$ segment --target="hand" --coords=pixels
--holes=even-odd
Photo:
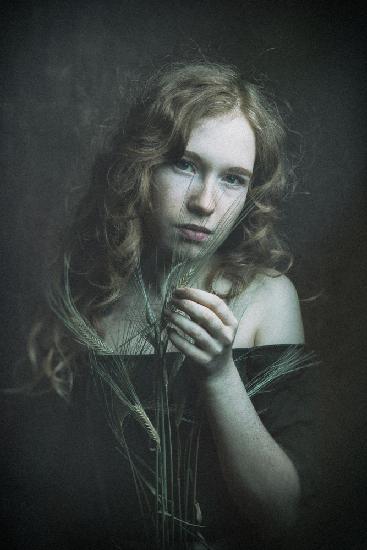
[[[222,299],[215,295],[199,289],[189,288],[179,288],[174,291],[171,302],[174,307],[188,315],[190,319],[166,308],[165,315],[171,326],[168,330],[169,337],[177,349],[183,353],[195,363],[203,367],[202,372],[207,376],[220,373],[229,367],[233,367],[232,348],[238,325],[238,321],[227,305]],[[180,330],[182,334],[178,332],[176,328]]]

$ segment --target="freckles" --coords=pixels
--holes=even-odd
[[[161,194],[164,195],[163,201],[172,208],[181,207],[184,202],[187,195],[187,188],[182,185],[182,182],[172,179],[163,185],[160,189]]]
[[[160,167],[155,174],[153,184],[154,202],[164,215],[164,213],[175,216],[185,206],[190,190],[190,185],[186,178],[176,174],[171,169],[164,167]]]
[[[172,186],[162,186],[157,192],[157,201],[156,203],[162,215],[163,214],[174,215],[181,210],[184,203],[184,194],[178,189],[172,189]]]

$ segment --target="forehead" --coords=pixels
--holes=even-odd
[[[255,134],[250,124],[244,114],[238,111],[219,116],[203,119],[198,124],[194,126],[187,144],[187,149],[196,153],[209,160],[214,160],[235,166],[242,166],[247,167],[254,164],[256,148],[255,143]]]

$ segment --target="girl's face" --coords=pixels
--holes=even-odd
[[[203,119],[193,128],[183,157],[172,163],[163,164],[156,169],[153,176],[152,197],[154,210],[148,221],[148,237],[163,253],[175,253],[184,258],[193,258],[200,252],[208,248],[212,251],[218,248],[231,231],[244,205],[255,160],[255,135],[247,119],[239,110],[219,117]]]

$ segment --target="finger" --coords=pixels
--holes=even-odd
[[[216,339],[225,345],[230,345],[234,338],[234,327],[226,326],[216,314],[209,308],[190,300],[183,299],[177,300],[173,298],[171,301],[174,305],[185,313],[190,316],[190,319],[205,329],[212,338]]]
[[[222,353],[223,349],[219,342],[212,337],[204,328],[186,317],[176,313],[166,310],[166,316],[170,322],[174,324],[178,328],[186,335],[194,340],[195,345],[211,354],[217,354]]]
[[[223,323],[230,326],[236,324],[238,321],[224,300],[214,294],[199,289],[188,287],[174,289],[173,298],[184,299],[188,299],[198,303],[210,309],[221,319]]]
[[[168,335],[175,347],[185,355],[194,361],[200,364],[204,365],[210,362],[211,356],[207,353],[188,341],[178,333],[175,329],[171,327],[167,327]]]

